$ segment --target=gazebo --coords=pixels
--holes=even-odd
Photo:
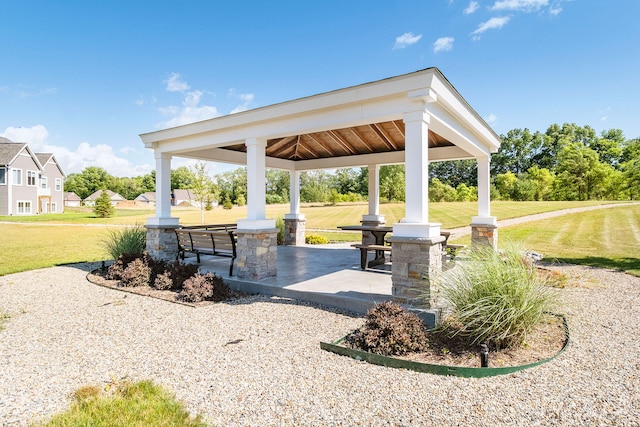
[[[170,186],[171,159],[175,156],[247,166],[247,217],[238,221],[238,256],[236,268],[238,278],[254,280],[277,275],[277,249],[275,219],[266,218],[265,172],[268,167],[290,172],[290,211],[285,217],[289,245],[304,243],[305,217],[300,212],[300,175],[302,171],[354,167],[369,167],[369,197],[368,214],[362,217],[363,224],[384,224],[384,218],[379,211],[379,170],[381,165],[405,163],[406,177],[406,212],[403,221],[393,225],[392,250],[392,292],[395,299],[407,302],[419,297],[429,285],[429,277],[442,268],[442,241],[439,224],[428,221],[428,167],[430,162],[475,158],[478,166],[478,212],[471,220],[473,244],[497,245],[497,219],[490,214],[490,156],[499,149],[500,139],[481,117],[475,112],[437,68],[429,68],[420,71],[199,122],[140,135],[146,148],[153,149],[156,161],[156,213],[147,222],[147,250],[154,257],[167,259],[175,257],[177,245],[173,231],[178,225],[178,218],[171,217]]]

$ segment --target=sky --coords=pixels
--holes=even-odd
[[[77,173],[89,166],[100,166],[115,176],[140,176],[155,168],[153,152],[144,148],[138,134],[230,114],[437,66],[458,91],[499,135],[517,128],[544,132],[551,124],[573,123],[590,126],[597,131],[620,128],[628,139],[640,137],[640,25],[640,0],[297,0],[199,0],[177,1],[155,0],[42,0],[0,0],[3,22],[0,29],[0,135],[16,142],[28,142],[36,152],[53,152],[66,174]],[[209,164],[209,173],[214,174],[235,168],[228,165]],[[191,164],[187,160],[175,158],[172,167]]]

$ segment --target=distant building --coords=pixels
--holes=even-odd
[[[105,191],[110,197],[111,203],[115,208],[119,202],[127,200],[123,196],[110,190],[98,190],[86,198],[84,200],[84,204],[91,207],[95,205],[95,201],[100,197],[103,191]]]
[[[156,202],[156,193],[154,192],[146,192],[141,194],[137,197],[134,200],[138,202],[147,204],[150,206],[155,206]]]
[[[63,187],[65,174],[52,153],[34,153],[29,147],[27,143],[17,143],[5,138],[0,137],[0,215],[30,215],[44,213],[64,212],[64,204]]]
[[[74,192],[64,192],[64,206],[71,207],[77,207],[81,206],[82,199]]]

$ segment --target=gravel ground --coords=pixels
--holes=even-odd
[[[80,386],[91,384],[103,385],[117,378],[151,379],[175,393],[191,412],[203,414],[206,420],[218,426],[373,426],[456,425],[494,426],[603,425],[640,426],[640,327],[636,316],[640,309],[640,279],[621,273],[575,266],[558,267],[575,279],[562,291],[571,332],[571,344],[565,352],[550,363],[511,375],[480,379],[445,377],[374,366],[320,350],[318,342],[335,340],[361,324],[361,319],[339,311],[288,300],[255,296],[233,303],[194,308],[108,289],[88,283],[85,276],[92,266],[87,264],[44,269],[0,277],[0,311],[11,314],[0,334],[0,425],[21,426],[63,410],[70,404],[69,395]]]

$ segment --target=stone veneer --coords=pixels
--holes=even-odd
[[[477,224],[471,224],[472,235],[471,239],[472,247],[483,246],[489,246],[497,250],[498,244],[498,229],[497,225]]]
[[[178,252],[178,244],[176,235],[174,230],[179,226],[170,226],[164,225],[160,226],[154,225],[146,225],[146,252],[154,259],[168,261],[175,260]]]
[[[306,219],[289,219],[285,218],[284,221],[285,228],[284,229],[284,245],[294,245],[292,246],[302,245],[305,243],[306,225]]]
[[[371,232],[367,231],[362,231],[362,244],[376,244],[376,238]],[[362,220],[361,223],[364,226],[373,226],[377,227],[386,225],[384,220],[380,221],[370,220]]]
[[[235,264],[238,279],[258,280],[276,275],[277,267],[277,239],[278,229],[258,230],[239,230],[237,232],[238,239],[236,248],[237,254],[236,262]]]
[[[387,240],[392,243],[392,297],[395,302],[412,306],[419,306],[425,308],[434,308],[434,303],[431,297],[431,283],[436,275],[442,271],[442,244],[446,239],[442,236],[430,238],[404,237],[393,236]]]

